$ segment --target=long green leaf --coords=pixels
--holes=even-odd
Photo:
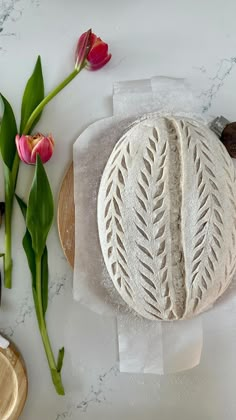
[[[48,304],[48,258],[47,247],[45,246],[41,261],[41,286],[42,302],[44,318],[46,313]]]
[[[27,228],[22,242],[26,254],[29,267],[31,272],[32,278],[32,286],[34,290],[34,293],[36,293],[36,265],[35,260],[36,256],[32,246],[32,241],[31,236]],[[47,247],[45,246],[42,257],[41,262],[41,280],[42,300],[43,312],[45,317],[48,304],[48,258]],[[26,218],[27,206],[25,202],[16,194],[16,198],[22,213],[25,220]]]
[[[32,287],[35,288],[36,288],[36,272],[35,255],[34,251],[32,247],[32,240],[30,234],[28,230],[26,230],[26,232],[23,238],[22,244],[25,252],[30,270],[32,278]]]
[[[15,196],[21,211],[24,218],[24,220],[26,220],[26,216],[27,206],[25,202],[16,194],[15,195]]]
[[[35,290],[36,290],[36,273],[35,254],[32,245],[32,240],[29,232],[27,228],[22,242],[23,246],[25,252],[32,277],[32,285]],[[26,203],[17,195],[16,194],[16,198],[22,213],[22,214],[25,220],[26,219],[26,215],[27,207]]]
[[[21,113],[21,117],[20,132],[22,133],[30,116],[34,110],[44,98],[44,83],[40,55],[37,59],[35,67],[31,76],[27,82],[22,100]],[[34,122],[34,123],[31,127],[30,132],[41,117],[41,113]],[[23,134],[29,134],[28,132]]]
[[[17,128],[15,119],[13,111],[10,104],[4,96],[0,94],[4,107],[4,111],[1,124],[0,137],[0,149],[3,161],[7,167],[11,170],[13,165],[14,160],[16,153],[16,148],[15,139],[17,132]]]
[[[49,182],[43,165],[39,155],[37,155],[36,168],[34,177],[29,196],[27,211],[26,216],[26,225],[30,233],[32,240],[32,246],[36,255],[41,257],[43,253],[46,243],[46,241],[53,219],[54,208],[53,203],[53,198]]]

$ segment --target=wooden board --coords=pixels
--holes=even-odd
[[[75,237],[75,209],[74,202],[73,171],[73,163],[71,163],[64,177],[59,194],[58,207],[57,218],[59,235],[62,247],[66,257],[70,264],[73,269],[74,263]]]
[[[24,407],[27,395],[28,385],[26,370],[22,359],[19,353],[12,344],[6,349],[0,348],[0,420],[17,420],[19,417]]]

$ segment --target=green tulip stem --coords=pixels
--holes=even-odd
[[[29,133],[32,126],[34,122],[38,116],[42,111],[47,104],[67,85],[75,78],[82,69],[85,66],[80,66],[82,67],[75,68],[72,73],[68,76],[54,89],[42,100],[32,113],[25,126],[23,131],[23,135]]]
[[[53,382],[56,390],[59,395],[64,395],[64,389],[62,384],[61,375],[58,370],[57,366],[51,346],[50,340],[48,335],[46,323],[45,318],[43,312],[42,295],[41,278],[42,275],[41,270],[41,256],[36,255],[36,293],[37,315],[38,323],[45,351]]]
[[[5,245],[4,266],[4,284],[6,288],[11,289],[12,285],[12,268],[13,264],[11,254],[11,213],[12,207],[8,201],[6,199],[5,203],[6,209],[5,226]]]
[[[12,259],[12,254],[11,250],[12,246],[11,235],[11,222],[12,216],[13,200],[13,196],[10,191],[11,187],[12,188],[9,170],[6,166],[4,169],[5,175],[4,179],[5,183],[5,244],[4,267],[4,284],[6,288],[10,289],[12,286],[12,268],[13,264]]]
[[[15,156],[12,169],[12,178],[14,190],[15,191],[18,175],[20,160],[18,153],[16,153]]]
[[[19,165],[19,157],[17,153],[13,162],[13,166],[11,172],[8,167],[4,165],[5,201],[5,244],[4,267],[4,284],[6,288],[10,289],[12,286],[12,268],[13,264],[12,259],[12,216],[14,193],[18,175]]]

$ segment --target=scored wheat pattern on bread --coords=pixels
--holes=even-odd
[[[134,124],[115,146],[106,165],[101,182],[98,199],[98,227],[101,246],[105,262],[114,285],[128,305],[146,318],[160,320],[171,320],[191,317],[210,307],[229,285],[235,269],[236,259],[235,248],[236,236],[235,171],[230,158],[217,138],[203,125],[195,121],[170,117],[151,117]],[[233,222],[230,230],[228,220]]]
[[[130,152],[129,142],[126,146],[124,151],[122,148],[122,144],[125,140],[125,136],[114,149],[115,154],[112,160],[109,173],[106,182],[104,217],[106,228],[107,256],[110,268],[117,288],[126,294],[128,301],[132,300],[132,289],[129,282],[130,274],[127,259],[127,253],[123,241],[124,229],[122,219],[121,207],[123,203],[122,198],[122,192],[125,185],[125,174],[128,169],[127,165],[129,164]]]
[[[224,242],[223,233],[223,224],[224,226],[220,193],[217,183],[216,169],[211,156],[211,151],[208,146],[204,135],[200,129],[189,123],[189,126],[184,128],[187,139],[188,148],[193,156],[194,166],[196,175],[195,180],[197,187],[198,209],[198,216],[196,224],[196,230],[193,241],[194,245],[193,250],[191,281],[191,295],[193,311],[195,311],[205,292],[211,288],[214,280],[214,275],[220,260],[220,252]],[[211,229],[211,235],[208,234]]]
[[[146,313],[158,319],[162,319],[162,315],[164,311],[169,311],[168,317],[170,320],[173,315],[170,309],[171,303],[167,278],[167,255],[166,242],[164,237],[165,231],[165,218],[166,208],[164,204],[166,191],[165,184],[165,164],[167,157],[167,152],[168,146],[166,141],[159,152],[159,138],[156,128],[154,127],[146,145],[137,180],[138,187],[136,193],[137,200],[134,207],[134,211],[136,215],[135,225],[137,229],[137,235],[136,244],[139,249],[137,257],[142,288],[144,292],[144,309]],[[153,242],[159,245],[156,247],[150,246]],[[154,165],[155,167],[155,176],[154,173]]]

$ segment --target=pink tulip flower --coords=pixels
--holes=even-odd
[[[33,136],[29,135],[16,135],[16,145],[19,157],[24,162],[28,164],[36,164],[36,157],[38,153],[43,163],[47,162],[51,157],[53,153],[54,147],[54,141],[52,136],[48,135],[47,137],[39,133]]]

